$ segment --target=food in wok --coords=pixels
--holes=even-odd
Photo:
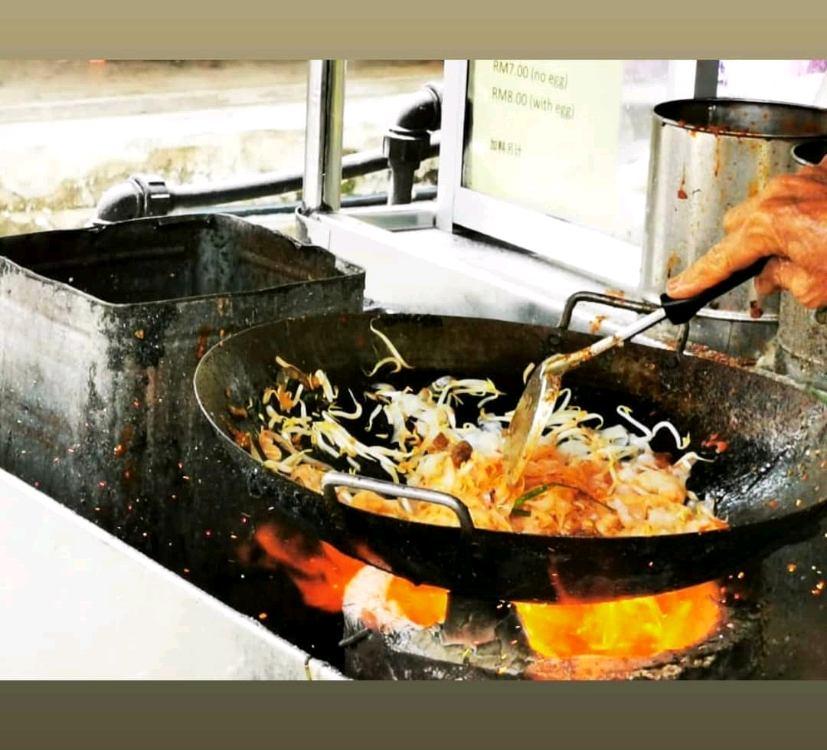
[[[371,326],[389,352],[367,375],[375,379],[362,393],[341,392],[322,369],[307,373],[278,356],[276,381],[244,406],[229,407],[231,418],[253,418],[258,424],[257,433],[233,427],[234,439],[265,467],[319,493],[323,474],[335,467],[361,473],[368,464],[376,466],[396,482],[451,494],[466,503],[476,528],[537,534],[584,536],[645,536],[725,529],[727,523],[715,516],[712,500],[699,498],[686,487],[693,465],[704,458],[688,450],[690,440],[666,420],[649,427],[637,420],[625,406],[617,406],[618,423],[607,425],[603,415],[584,410],[571,402],[571,392],[564,388],[548,411],[542,437],[532,448],[524,473],[513,483],[507,482],[502,456],[505,432],[512,412],[498,413],[496,406],[502,394],[491,380],[442,377],[419,389],[385,382],[411,368],[384,333]],[[417,522],[448,526],[457,524],[456,515],[445,507],[408,500],[397,503],[373,492],[338,489],[339,500],[365,510]],[[663,431],[674,439],[676,456],[653,450],[652,440]]]

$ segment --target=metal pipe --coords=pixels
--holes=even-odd
[[[174,207],[179,208],[219,203],[226,203],[276,195],[302,190],[303,174],[296,172],[283,174],[275,173],[266,173],[251,179],[218,185],[213,184],[181,186],[170,189]],[[350,155],[341,161],[341,178],[347,179],[384,170],[388,167],[387,160],[381,151],[373,150]]]
[[[225,183],[182,186],[167,186],[161,177],[140,175],[133,176],[107,190],[101,198],[96,209],[96,219],[103,222],[119,221],[150,216],[164,215],[176,209],[217,204],[284,194],[300,190],[302,186],[302,173],[266,173],[250,180]],[[342,164],[342,177],[348,179],[388,169],[387,159],[381,151],[367,151],[344,157]],[[430,153],[438,154],[438,144],[430,147]]]
[[[438,84],[429,83],[413,95],[400,112],[394,125],[389,128],[383,140],[383,152],[387,157],[391,174],[388,194],[390,206],[410,203],[416,171],[426,157],[431,141],[430,133],[439,130],[441,126],[442,89]]]
[[[717,96],[717,91],[719,74],[720,60],[716,59],[709,60],[697,60],[694,85],[694,98],[708,98]]]
[[[411,96],[409,100],[400,111],[392,129],[400,130],[417,131],[424,130],[432,132],[440,129],[441,119],[442,85],[435,82],[431,82],[424,85],[422,89]]]
[[[124,182],[111,187],[101,196],[96,211],[96,221],[113,222],[148,216],[158,216],[167,214],[173,208],[173,198],[162,177],[154,175],[132,175]]]
[[[300,190],[302,185],[302,175],[296,174],[277,175],[267,174],[243,182],[229,183],[222,185],[189,185],[179,186],[169,191],[174,197],[174,208],[182,208],[218,203],[231,203],[236,201],[252,199],[278,194],[282,194]]]
[[[337,211],[341,206],[342,148],[346,60],[311,60],[309,66],[307,102],[305,166],[304,172],[302,213],[308,214],[320,211]]]
[[[96,209],[95,222],[104,223],[168,214],[177,209],[208,206],[283,194],[303,190],[302,213],[320,210],[336,210],[342,206],[341,180],[390,169],[390,181],[386,203],[392,205],[407,204],[412,201],[414,176],[422,161],[439,154],[439,135],[430,135],[440,128],[442,91],[438,85],[431,83],[411,96],[386,134],[382,150],[366,151],[341,158],[341,118],[336,113],[342,111],[344,90],[343,61],[312,61],[308,94],[308,119],[305,173],[264,173],[253,178],[222,183],[170,186],[158,175],[135,175],[107,190],[101,198]],[[326,109],[318,104],[324,101],[330,102]]]

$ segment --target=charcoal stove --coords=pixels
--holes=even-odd
[[[606,618],[606,630],[612,627],[610,611],[624,602],[606,602],[599,604],[520,604],[479,601],[445,593],[445,619],[428,626],[412,620],[389,595],[393,577],[376,569],[364,568],[349,585],[344,604],[346,664],[347,673],[366,679],[473,679],[594,680],[643,679],[650,680],[744,678],[751,676],[762,650],[761,609],[756,600],[747,597],[744,586],[722,587],[714,582],[708,587],[715,598],[713,625],[700,641],[683,649],[621,655],[606,648],[605,642],[590,653],[582,649],[576,653],[548,653],[541,642],[543,623],[561,622],[560,614],[576,631],[591,616]],[[625,603],[633,617],[625,621],[626,628],[641,624],[633,618],[642,611],[632,602]],[[413,618],[421,617],[421,607],[431,604],[431,615],[436,604],[434,591],[426,593],[431,598],[414,609]],[[704,615],[689,606],[680,616],[692,620]]]
[[[302,632],[297,642],[312,653],[319,653],[351,679],[426,680],[667,680],[817,678],[827,673],[827,645],[822,632],[827,613],[822,596],[824,572],[822,568],[827,539],[827,522],[823,522],[811,540],[784,548],[763,561],[750,564],[716,581],[694,587],[698,592],[682,615],[685,623],[706,618],[689,642],[678,648],[640,650],[623,655],[623,645],[588,652],[580,647],[558,655],[547,653],[542,608],[559,606],[539,603],[539,622],[529,634],[522,603],[484,601],[457,596],[437,587],[419,586],[348,557],[291,526],[287,520],[271,513],[260,519],[254,539],[263,543],[256,554],[249,554],[249,546],[239,557],[247,577],[273,576],[270,590],[259,588],[259,604],[268,611],[268,622],[295,615],[295,607],[326,612],[325,628]],[[710,610],[696,608],[704,596],[714,604],[715,617],[709,621]],[[285,578],[292,582],[293,597],[284,598]],[[668,592],[676,612],[681,592]],[[636,604],[631,616],[653,611]],[[276,538],[282,542],[275,551],[271,545]]]
[[[326,609],[331,619],[323,638],[337,647],[324,653],[349,678],[376,680],[650,680],[739,679],[784,676],[797,658],[799,671],[820,673],[824,665],[824,644],[806,645],[820,617],[802,623],[799,639],[777,635],[785,618],[797,619],[778,598],[813,607],[824,617],[815,588],[803,592],[796,582],[806,585],[814,571],[803,562],[800,581],[790,571],[800,566],[773,560],[729,574],[725,579],[666,594],[665,604],[639,600],[556,604],[483,601],[456,595],[437,587],[420,586],[347,557],[292,528],[281,518],[274,526],[272,518],[259,526],[263,548],[260,555],[239,554],[247,571],[262,570],[291,579],[301,595],[302,607]],[[677,621],[688,633],[685,646],[661,648],[647,634],[647,627],[666,628],[662,643],[674,645]],[[270,617],[284,616],[297,603],[264,595]],[[609,645],[601,628],[617,633],[618,625],[638,631]],[[556,640],[567,628],[584,634],[573,640],[569,638],[555,652]],[[590,630],[599,641],[590,652],[587,642]],[[807,654],[817,655],[821,660],[805,666]],[[304,633],[305,643],[322,633]],[[275,538],[282,540],[277,551],[271,546]],[[641,616],[650,618],[641,628]]]

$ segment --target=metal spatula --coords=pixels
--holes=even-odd
[[[686,323],[701,309],[716,298],[734,289],[745,281],[759,274],[769,259],[763,258],[696,296],[682,300],[674,300],[664,293],[661,297],[661,307],[611,336],[605,337],[587,348],[568,354],[554,354],[535,367],[513,414],[506,436],[503,455],[508,481],[513,484],[522,476],[528,456],[541,435],[560,389],[561,379],[564,373],[586,361],[630,339],[666,319],[677,325]]]

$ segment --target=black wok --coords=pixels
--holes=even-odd
[[[552,328],[481,319],[364,313],[288,319],[248,329],[221,342],[203,357],[195,374],[195,392],[202,409],[247,479],[246,491],[264,508],[275,508],[345,553],[417,582],[441,586],[465,595],[490,599],[555,601],[563,591],[573,596],[596,599],[658,592],[716,579],[816,530],[816,517],[827,503],[827,407],[798,388],[780,380],[700,358],[632,344],[587,363],[566,376],[575,403],[603,414],[609,425],[618,405],[632,406],[636,417],[650,424],[667,417],[684,433],[690,431],[696,451],[705,438],[716,433],[730,447],[711,464],[696,464],[689,487],[716,500],[716,512],[727,520],[731,528],[710,532],[661,536],[612,538],[544,536],[427,525],[374,514],[339,503],[331,493],[323,497],[266,470],[232,440],[226,407],[256,399],[277,374],[276,353],[304,370],[324,369],[340,388],[359,392],[369,383],[365,374],[386,351],[368,327],[372,319],[415,369],[381,379],[400,384],[423,385],[441,375],[491,378],[507,394],[493,405],[500,413],[513,408],[522,386],[520,375],[526,365],[557,351],[573,351],[595,338]]]

